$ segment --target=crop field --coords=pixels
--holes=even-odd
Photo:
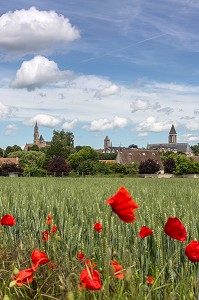
[[[11,300],[58,299],[62,300],[85,299],[109,299],[118,300],[135,299],[168,300],[199,299],[199,263],[191,262],[185,254],[185,248],[194,239],[199,240],[199,183],[197,179],[157,179],[125,178],[0,178],[0,218],[7,214],[13,216],[17,222],[12,226],[0,226],[0,299]],[[130,224],[121,220],[106,201],[116,193],[121,186],[125,187],[139,206],[135,211],[136,220]],[[177,217],[185,226],[187,233],[187,240],[182,242],[172,238],[165,234],[164,227],[169,217]],[[44,252],[50,261],[43,261],[38,264],[33,273],[33,279],[18,285],[16,279],[20,271],[32,268],[31,254],[35,249]],[[92,290],[84,286],[79,278],[84,269],[92,279],[96,269],[100,275],[101,288]],[[144,238],[137,236],[144,225],[152,229],[153,234]],[[110,265],[110,261],[114,261],[122,266],[119,272]],[[94,225],[98,221],[102,226],[102,232],[94,230]]]

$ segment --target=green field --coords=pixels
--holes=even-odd
[[[195,238],[199,241],[199,183],[197,179],[165,179],[105,178],[0,178],[0,207],[1,215],[10,214],[16,218],[16,224],[12,227],[0,226],[0,300],[7,294],[10,300],[37,299],[113,299],[117,300],[134,299],[167,299],[198,299],[199,291],[199,264],[190,262],[184,254],[185,246]],[[131,194],[140,207],[136,212],[136,221],[129,224],[122,222],[104,201],[116,193],[120,186],[124,186]],[[28,285],[8,287],[13,278],[13,271],[15,267],[20,270],[30,268],[31,262],[30,257],[33,249],[44,251],[56,266],[54,270],[49,269],[49,264],[40,266],[34,276],[33,282]],[[83,252],[87,258],[91,258],[97,265],[96,268],[100,273],[103,288],[99,291],[79,290],[78,285],[80,272],[85,268],[84,263],[80,263],[76,258],[77,252]],[[164,225],[168,217],[178,217],[186,227],[188,235],[187,242],[180,242],[169,238],[163,231]],[[132,275],[124,280],[114,278],[109,266],[109,259],[115,260],[125,268],[131,267]],[[53,214],[53,222],[58,228],[57,236],[52,238],[47,242],[41,240],[42,232],[48,229],[46,219],[48,214]],[[139,230],[144,224],[153,230],[153,235],[143,239],[138,237]],[[100,222],[104,228],[101,233],[94,231],[93,226],[95,222]],[[148,275],[154,277],[154,285],[145,283]],[[68,291],[72,291],[75,298],[68,298]]]

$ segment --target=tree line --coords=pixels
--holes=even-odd
[[[27,151],[22,150],[19,145],[9,146],[4,150],[0,148],[0,157],[19,157],[19,167],[12,163],[3,163],[0,167],[0,175],[7,176],[10,172],[14,172],[24,176],[44,176],[48,175],[59,176],[64,176],[91,175],[101,174],[106,175],[121,175],[150,174],[157,173],[160,171],[160,167],[157,162],[150,159],[139,164],[135,163],[125,166],[119,163],[113,162],[116,158],[117,153],[99,153],[97,152],[89,146],[74,146],[74,136],[72,132],[69,132],[54,130],[52,139],[50,145],[44,148],[40,148],[36,145],[31,146]],[[161,157],[164,165],[165,173],[170,173],[178,175],[195,173],[199,174],[199,163],[195,162],[190,158],[183,154],[176,154],[168,152],[161,155]],[[199,153],[199,144],[191,147],[197,156]],[[105,160],[113,160],[109,163],[105,162]]]

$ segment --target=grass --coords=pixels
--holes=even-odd
[[[199,291],[199,269],[198,264],[190,263],[184,253],[185,246],[195,238],[199,241],[199,231],[198,214],[199,208],[198,179],[176,179],[102,178],[0,178],[0,210],[2,216],[7,213],[13,215],[16,219],[16,225],[8,228],[1,226],[0,231],[1,242],[0,247],[0,298],[7,294],[10,300],[47,299],[74,299],[68,292],[72,291],[75,299],[111,299],[115,300],[136,299],[161,299],[169,300],[198,299]],[[136,211],[137,220],[130,224],[123,223],[111,210],[110,206],[105,204],[105,200],[112,196],[123,185],[130,192],[133,198],[140,206]],[[13,271],[16,266],[20,270],[31,267],[30,257],[33,249],[44,250],[57,267],[52,271],[48,265],[40,266],[34,277],[34,281],[30,285],[8,287],[13,278]],[[79,275],[85,266],[76,259],[77,252],[82,252],[97,264],[96,268],[100,273],[104,289],[95,292],[84,290],[80,292],[78,288]],[[169,216],[178,217],[187,228],[188,240],[182,243],[166,236],[163,230],[164,225]],[[126,280],[121,280],[114,278],[108,268],[109,258],[114,259],[126,269],[131,266],[132,275]],[[47,243],[41,240],[42,232],[48,229],[46,219],[48,214],[53,214],[53,224],[57,224],[59,237],[50,239]],[[151,236],[141,240],[138,236],[139,230],[144,225],[150,227],[155,233]],[[95,222],[100,222],[104,229],[100,234],[94,231],[93,226]],[[147,275],[153,276],[155,281],[153,285],[146,284]]]

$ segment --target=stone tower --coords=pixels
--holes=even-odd
[[[106,138],[104,140],[104,149],[106,149],[112,147],[112,144],[109,138],[108,137],[107,135]]]
[[[177,135],[174,125],[172,124],[169,134],[168,144],[169,143],[177,143]]]
[[[37,122],[37,120],[34,128],[34,144],[38,144],[39,142],[39,132]]]

